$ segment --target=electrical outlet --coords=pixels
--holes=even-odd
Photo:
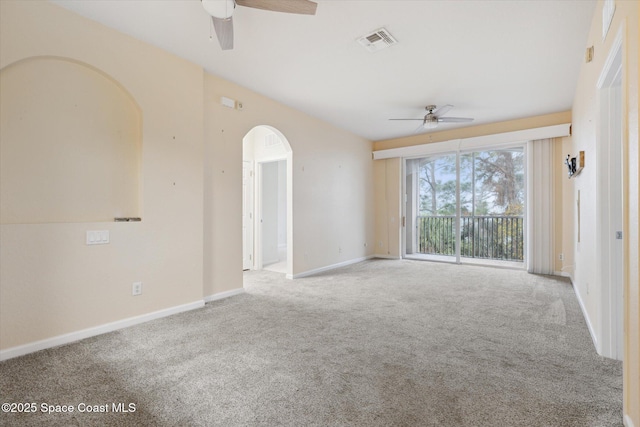
[[[562,261],[564,260],[564,256],[561,252],[561,254],[559,254],[559,260]]]
[[[133,296],[137,296],[142,294],[142,282],[134,282],[132,285],[132,294]]]
[[[342,253],[342,249],[339,245],[338,252],[339,254]]]

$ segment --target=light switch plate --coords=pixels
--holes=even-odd
[[[108,230],[97,230],[93,231],[86,231],[86,245],[96,245],[109,244],[110,240],[110,235]]]

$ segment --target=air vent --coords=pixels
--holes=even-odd
[[[363,46],[370,52],[375,52],[385,48],[393,45],[397,43],[397,41],[385,28],[381,28],[367,35],[363,36],[358,39],[358,42]]]

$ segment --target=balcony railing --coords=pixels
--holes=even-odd
[[[524,259],[523,216],[463,216],[460,223],[461,231],[461,241],[460,256],[464,257],[497,260],[520,261]],[[456,252],[455,216],[417,216],[418,251],[423,254],[446,255],[454,256]]]

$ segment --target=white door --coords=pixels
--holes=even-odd
[[[254,245],[253,232],[254,225],[253,216],[254,207],[253,176],[253,167],[252,162],[247,161],[243,161],[243,213],[242,217],[243,235],[243,270],[248,270],[253,268],[253,262],[254,258],[253,249]]]

